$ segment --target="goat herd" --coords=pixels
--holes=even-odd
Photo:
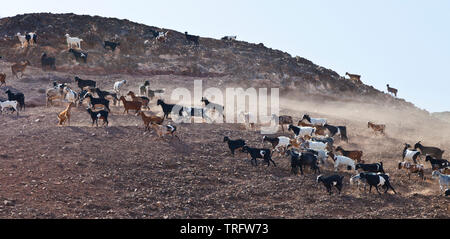
[[[272,148],[255,148],[248,146],[243,138],[233,140],[228,137],[224,138],[233,156],[237,149],[251,156],[251,165],[258,166],[257,159],[263,159],[268,166],[276,164],[272,157],[277,153],[290,159],[292,173],[297,174],[299,170],[302,176],[306,167],[319,174],[321,167],[326,167],[329,157],[333,162],[334,172],[338,171],[340,166],[344,166],[356,174],[350,178],[350,184],[370,185],[369,193],[374,186],[379,194],[379,187],[383,187],[385,193],[390,189],[397,194],[390,182],[390,178],[383,168],[383,163],[366,164],[362,158],[364,152],[357,150],[349,151],[340,146],[333,146],[337,135],[341,141],[348,141],[346,126],[336,126],[328,124],[327,119],[315,118],[305,115],[294,125],[293,117],[285,115],[278,116],[278,121],[284,133],[284,125],[288,125],[288,131],[293,133],[292,137],[281,136],[277,137],[264,136],[263,141],[271,144]],[[124,114],[132,110],[143,120],[145,131],[153,128],[160,138],[167,134],[177,138],[176,132],[177,128],[174,124],[163,125],[164,120],[174,113],[178,116],[201,117],[209,120],[209,111],[217,112],[224,117],[224,107],[202,98],[205,108],[194,108],[165,103],[162,99],[157,99],[157,105],[161,106],[164,116],[146,115],[141,109],[149,109],[149,103],[159,94],[163,94],[164,90],[150,90],[148,81],[139,87],[140,97],[130,90],[125,96],[121,91],[127,80],[118,81],[113,85],[114,92],[103,91],[98,88],[96,82],[75,77],[75,81],[80,89],[80,92],[73,91],[68,84],[54,82],[52,87],[46,90],[46,98],[47,106],[52,105],[54,100],[63,100],[70,102],[64,110],[58,114],[58,125],[70,124],[71,110],[74,106],[82,105],[85,100],[89,100],[89,106],[86,110],[92,121],[92,126],[102,120],[104,125],[109,126],[108,116],[111,112],[109,102],[113,101],[115,105],[122,103],[124,110]],[[432,177],[438,177],[441,191],[445,191],[445,195],[449,195],[450,174],[450,166],[449,161],[442,159],[443,152],[440,148],[423,146],[419,141],[413,148],[407,143],[403,151],[403,161],[398,163],[398,169],[404,169],[407,175],[417,174],[424,180],[424,164],[419,164],[418,160],[424,155],[426,162],[430,162],[432,170]],[[8,100],[0,103],[1,110],[10,109],[18,114],[19,110],[25,110],[25,102],[23,93],[7,90]],[[327,176],[319,175],[316,183],[322,182],[330,195],[334,185],[341,194],[344,176],[337,174]],[[69,50],[77,59],[86,62],[88,53],[81,51],[81,45],[82,39],[65,34],[66,39]],[[22,48],[27,44],[32,45],[37,43],[37,34],[33,32],[25,35],[17,34]],[[22,74],[29,62],[25,61],[15,64],[11,67],[13,75],[18,78],[18,73]],[[49,67],[55,70],[55,57],[49,57],[44,53],[41,59],[42,67]],[[368,121],[368,128],[372,128],[377,133],[385,134],[385,125],[379,125]],[[120,42],[104,41],[104,47],[114,51]],[[189,35],[186,31],[185,36],[188,41],[198,45],[200,37]],[[154,31],[154,35],[157,40],[165,39],[168,33]],[[240,115],[251,127],[255,126],[247,120],[250,113],[241,111]],[[0,74],[0,86],[5,84],[6,74]],[[222,40],[236,40],[235,36],[222,38]],[[396,90],[392,88],[388,91],[397,94]],[[132,100],[127,100],[128,95]],[[101,105],[101,110],[96,110]]]
[[[291,116],[284,115],[279,117],[279,123],[284,132],[283,124],[288,124],[288,131],[293,133],[292,137],[281,136],[275,137],[263,136],[263,141],[271,144],[272,148],[254,148],[247,145],[245,140],[241,139],[233,140],[226,136],[223,141],[227,143],[232,155],[238,150],[250,156],[252,165],[257,165],[257,159],[263,159],[267,166],[276,165],[272,157],[278,152],[280,157],[284,156],[290,158],[291,174],[298,174],[298,170],[303,176],[303,170],[307,167],[316,174],[320,174],[320,167],[325,167],[329,164],[327,159],[331,158],[335,172],[338,172],[340,166],[344,166],[347,170],[351,170],[356,174],[350,178],[350,184],[364,185],[364,192],[369,184],[369,193],[374,186],[379,194],[379,187],[383,187],[385,193],[390,189],[395,193],[397,193],[391,184],[390,179],[383,166],[383,162],[366,164],[362,158],[364,152],[357,150],[344,150],[342,146],[334,147],[335,136],[340,136],[340,140],[348,142],[347,127],[328,125],[326,119],[312,118],[308,115],[304,115],[297,126],[293,125],[293,120]],[[411,174],[416,174],[425,180],[423,164],[419,164],[418,160],[425,155],[425,161],[430,162],[432,170],[432,177],[438,177],[441,191],[445,191],[445,195],[449,196],[450,172],[450,162],[441,158],[444,152],[440,148],[424,146],[419,142],[412,148],[409,144],[405,144],[402,161],[398,163],[398,170],[404,170],[410,179]],[[327,176],[319,175],[316,180],[318,184],[322,182],[330,195],[334,185],[340,194],[342,189],[344,176],[337,174]],[[372,128],[374,132],[384,134],[386,126],[368,122],[368,128]]]

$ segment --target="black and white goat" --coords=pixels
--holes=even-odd
[[[166,103],[161,99],[159,99],[156,104],[161,106],[164,113],[164,118],[168,118],[169,114],[174,113],[176,113],[179,114],[177,115],[182,117],[183,115],[183,107],[179,105],[172,104],[168,104]],[[173,111],[178,111],[176,112],[171,112]]]
[[[88,54],[89,53],[80,51],[70,48],[72,49],[69,49],[69,52],[73,54],[75,57],[77,61],[83,60],[85,64],[86,62],[87,64],[87,60]]]
[[[347,130],[346,126],[335,126],[327,124],[325,124],[324,127],[326,127],[330,133],[330,137],[334,137],[336,135],[340,135],[341,139],[347,142],[348,142],[347,131]]]
[[[315,128],[311,127],[301,127],[295,126],[291,124],[288,128],[288,131],[292,131],[295,135],[296,138],[307,136],[313,136],[315,132]]]
[[[18,102],[19,106],[19,107],[21,110],[25,110],[25,97],[23,93],[19,92],[14,93],[10,90],[9,89],[5,92],[8,96],[8,100],[10,101],[14,101],[14,100]]]
[[[324,126],[326,123],[327,125],[327,119],[321,118],[312,118],[307,114],[306,114],[302,117],[302,121],[305,120],[311,124],[313,125],[317,125]]]
[[[326,177],[322,175],[319,175],[316,180],[317,184],[318,183],[322,182],[326,188],[328,193],[331,195],[332,193],[332,186],[335,186],[338,190],[340,195],[343,185],[343,180],[344,176],[337,175],[333,175]]]
[[[83,96],[83,99],[88,98],[90,99],[90,106],[95,109],[96,104],[97,105],[102,105],[108,112],[112,112],[111,111],[109,107],[109,100],[104,99],[100,98],[95,98],[89,93],[88,93]]]
[[[93,126],[95,122],[97,127],[98,127],[98,119],[102,119],[103,121],[103,125],[109,126],[108,117],[108,111],[103,110],[95,112],[93,111],[89,108],[86,108],[87,112],[90,114],[92,121],[92,126]]]
[[[252,148],[248,146],[243,146],[242,152],[249,154],[250,154],[251,158],[252,158],[251,161],[252,165],[257,166],[257,159],[259,158],[264,159],[265,163],[266,161],[268,165],[266,166],[270,166],[270,162],[272,162],[274,166],[276,166],[275,162],[272,160],[271,155],[271,151],[270,149]]]
[[[425,162],[429,161],[431,165],[433,170],[436,170],[446,168],[450,166],[450,164],[448,160],[442,159],[436,159],[429,155],[428,156],[427,154]]]
[[[397,194],[395,190],[390,183],[389,178],[390,177],[386,174],[381,174],[379,173],[375,175],[370,173],[366,173],[362,172],[364,173],[360,173],[360,178],[365,179],[366,179],[367,183],[370,186],[369,191],[370,194],[372,187],[375,187],[378,193],[381,194],[379,191],[378,187],[381,186],[385,188],[385,194],[390,188],[396,194]]]
[[[365,172],[370,172],[377,173],[379,172],[385,174],[384,167],[383,169],[383,164],[381,161],[380,163],[368,164],[364,164],[360,163],[355,165],[355,168],[356,170],[361,169]]]
[[[246,145],[245,140],[242,139],[232,140],[228,137],[226,135],[223,142],[225,142],[227,143],[230,150],[233,156],[235,155],[235,150],[243,148]]]
[[[417,163],[417,158],[420,157],[421,152],[414,150],[410,150],[411,146],[409,144],[405,143],[405,147],[402,154],[403,158],[403,161],[406,159],[404,158],[412,160],[416,165]]]
[[[284,152],[290,143],[290,139],[289,138],[284,136],[274,137],[264,136],[263,138],[263,142],[270,142],[272,145],[272,149],[278,151],[276,152],[280,152],[280,148],[282,148]]]

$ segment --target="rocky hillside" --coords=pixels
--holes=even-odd
[[[201,77],[221,77],[231,85],[266,87],[279,87],[283,90],[302,93],[302,95],[325,95],[354,101],[355,97],[376,102],[391,103],[395,102],[396,106],[415,107],[403,100],[396,99],[367,85],[354,83],[339,76],[336,72],[317,65],[306,59],[299,57],[293,57],[287,53],[265,47],[262,43],[256,44],[241,41],[227,42],[211,38],[201,37],[199,46],[195,46],[187,42],[183,33],[151,26],[136,23],[126,20],[83,15],[39,13],[22,15],[0,19],[0,54],[7,62],[16,62],[27,58],[33,66],[40,67],[40,57],[44,51],[51,56],[55,56],[57,60],[57,71],[74,74],[106,75],[119,74],[152,76],[157,75],[171,75]],[[66,33],[83,39],[82,48],[89,53],[87,64],[77,63],[72,54],[68,52],[65,37]],[[16,36],[18,32],[24,33],[34,30],[38,35],[38,46],[22,49]],[[151,30],[169,31],[168,40],[164,42],[156,42]],[[117,41],[121,43],[120,48],[114,52],[103,49],[103,40]]]

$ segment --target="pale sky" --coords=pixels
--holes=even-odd
[[[258,0],[229,0],[225,1],[203,0],[167,0],[161,1],[131,0],[85,1],[20,0],[22,1],[3,1],[0,8],[0,17],[14,16],[18,14],[40,12],[85,14],[126,19],[152,26],[171,29],[182,32],[187,31],[192,34],[219,39],[226,35],[237,35],[238,39],[253,43],[264,43],[265,46],[287,52],[293,56],[298,55],[308,59],[321,66],[332,69],[342,75],[348,72],[362,75],[362,82],[386,92],[386,83],[399,90],[399,96],[428,111],[450,111],[450,80],[447,71],[450,67],[450,0],[379,0],[375,1],[363,0],[280,0],[274,1]]]

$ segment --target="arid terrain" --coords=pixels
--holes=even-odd
[[[260,162],[257,167],[252,166],[246,155],[240,152],[233,157],[223,140],[224,136],[245,139],[250,146],[267,147],[259,131],[246,129],[242,124],[177,124],[179,139],[168,136],[160,140],[154,132],[145,132],[141,118],[133,114],[123,115],[123,106],[111,106],[110,127],[91,127],[91,120],[84,106],[73,109],[71,126],[57,126],[57,114],[63,110],[67,103],[45,107],[45,91],[54,81],[70,83],[73,89],[78,90],[73,79],[75,75],[96,81],[102,90],[111,90],[115,81],[126,79],[125,91],[130,90],[138,92],[138,86],[146,80],[150,80],[152,89],[166,89],[164,99],[169,101],[171,90],[181,86],[192,90],[194,80],[203,80],[203,87],[245,87],[258,82],[247,83],[249,77],[229,73],[238,70],[234,68],[211,74],[207,71],[198,73],[176,73],[180,62],[174,63],[172,72],[139,72],[119,71],[108,74],[109,67],[85,68],[72,61],[59,65],[57,71],[41,71],[38,54],[19,54],[11,42],[8,47],[0,46],[0,51],[7,59],[0,61],[0,71],[7,74],[7,86],[0,87],[0,98],[6,98],[5,89],[19,90],[25,94],[27,107],[18,117],[14,114],[0,114],[0,218],[446,218],[450,218],[450,199],[440,192],[438,181],[432,178],[429,162],[420,161],[426,166],[426,181],[414,175],[409,180],[404,171],[396,169],[405,143],[414,144],[421,140],[424,145],[433,145],[445,149],[444,158],[449,158],[450,144],[450,127],[448,123],[416,108],[410,103],[399,100],[365,85],[351,87],[353,83],[341,83],[331,72],[322,83],[331,89],[337,86],[354,93],[352,97],[340,98],[330,92],[313,90],[315,83],[303,91],[290,87],[283,89],[276,80],[263,86],[279,87],[283,90],[280,101],[281,113],[291,115],[297,120],[306,112],[315,117],[325,117],[332,125],[347,125],[349,143],[338,141],[334,144],[346,148],[363,150],[366,162],[383,162],[392,184],[398,194],[390,193],[379,195],[374,188],[370,194],[350,185],[349,180],[353,173],[342,168],[338,174],[345,175],[343,192],[339,196],[334,188],[330,197],[323,186],[315,182],[317,175],[308,170],[304,176],[290,175],[290,158],[278,155],[274,157],[277,167],[268,167]],[[32,66],[26,69],[24,78],[15,79],[11,76],[10,65],[21,58],[33,57]],[[386,124],[386,136],[376,135],[367,126],[368,121]],[[162,115],[161,109],[153,100],[150,107],[152,112]],[[332,166],[320,167],[323,175],[334,174]],[[306,84],[311,80],[298,75],[299,85]],[[293,136],[280,131],[278,135]]]

